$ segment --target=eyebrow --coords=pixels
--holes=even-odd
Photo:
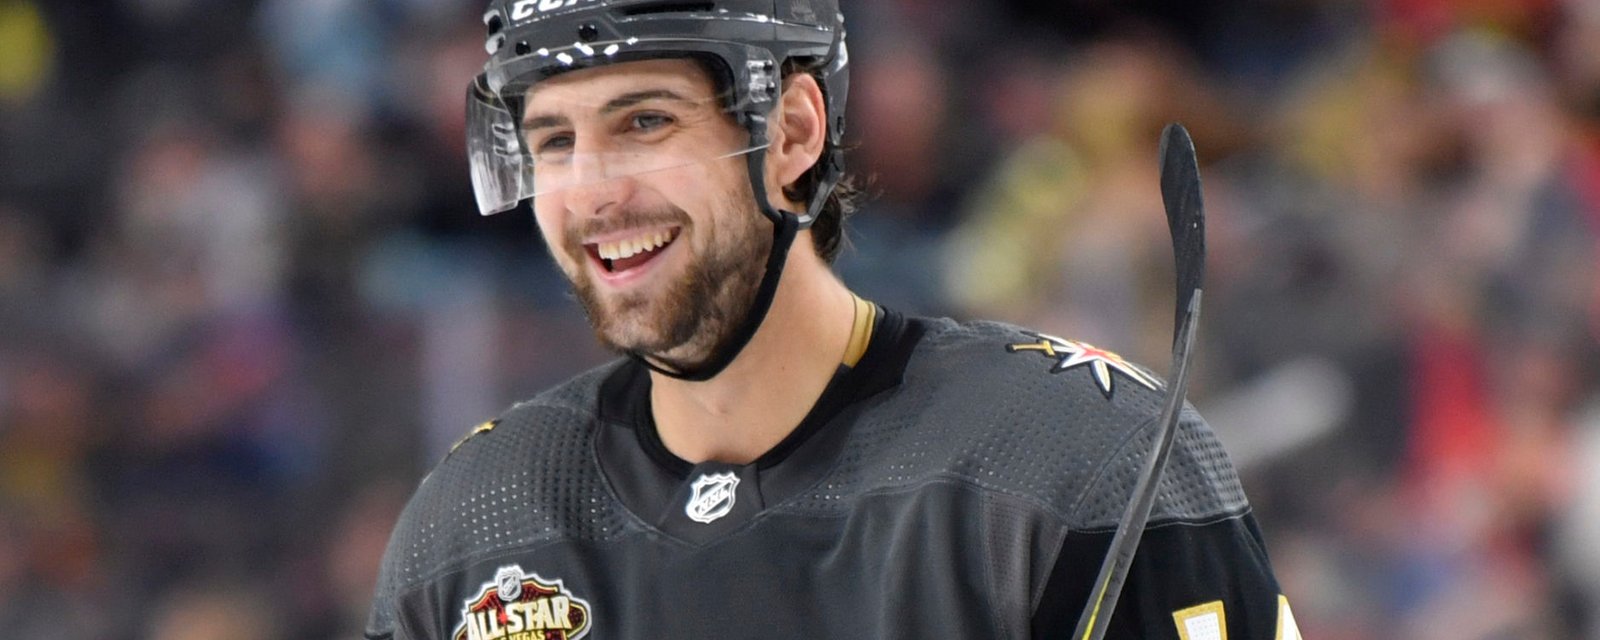
[[[653,89],[622,94],[606,102],[599,111],[602,116],[651,100],[668,100],[682,102],[690,102],[690,100],[669,89]],[[570,122],[569,118],[563,115],[547,114],[527,116],[522,123],[523,130],[528,130],[560,126]]]

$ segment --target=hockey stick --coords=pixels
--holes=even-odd
[[[1081,615],[1073,639],[1098,640],[1104,636],[1152,509],[1163,469],[1171,452],[1183,406],[1201,301],[1205,259],[1204,216],[1200,181],[1192,139],[1182,125],[1172,122],[1163,132],[1160,149],[1160,183],[1175,255],[1177,296],[1171,374],[1159,422],[1161,429],[1156,449],[1147,458],[1101,567],[1090,599]]]

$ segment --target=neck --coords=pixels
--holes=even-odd
[[[690,382],[652,372],[652,409],[660,438],[669,451],[692,463],[716,461],[734,464],[749,464],[783,440],[806,416],[835,373],[849,341],[855,309],[853,296],[812,251],[808,243],[796,242],[765,321],[735,360],[721,373],[708,381]]]

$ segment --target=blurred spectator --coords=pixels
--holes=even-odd
[[[1161,128],[1181,113],[1202,140],[1231,137],[1231,125],[1217,98],[1194,80],[1195,72],[1184,55],[1156,32],[1142,32],[1095,42],[1074,54],[1070,73],[1062,80],[1053,128],[1024,143],[978,188],[960,228],[950,236],[949,261],[945,269],[949,294],[964,314],[993,315],[1055,333],[1073,335],[1101,345],[1116,345],[1145,361],[1167,350],[1155,344],[1170,341],[1170,313],[1145,313],[1153,306],[1168,307],[1169,287],[1153,288],[1159,274],[1172,272],[1152,157]]]
[[[54,46],[52,34],[39,9],[31,2],[23,0],[12,0],[0,4],[0,108],[28,101],[40,91],[52,73],[54,60],[53,51]]]
[[[849,120],[853,131],[860,131],[860,147],[847,159],[858,180],[864,175],[871,199],[851,219],[846,233],[847,245],[838,263],[841,276],[862,295],[879,303],[922,313],[943,310],[938,272],[927,268],[936,258],[939,236],[951,216],[952,189],[964,181],[958,157],[952,157],[950,137],[944,134],[952,125],[948,93],[951,80],[943,67],[937,64],[932,50],[914,40],[880,42],[878,56],[863,55],[853,71]]]
[[[158,604],[146,636],[152,640],[202,640],[218,638],[241,640],[269,640],[282,637],[280,619],[275,615],[269,599],[237,584],[224,582],[217,584],[196,583],[169,592]]]

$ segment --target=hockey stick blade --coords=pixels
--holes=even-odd
[[[1176,342],[1185,313],[1191,308],[1190,299],[1201,291],[1204,277],[1206,249],[1204,213],[1201,184],[1193,141],[1187,131],[1180,123],[1170,123],[1163,132],[1160,148],[1160,188],[1173,246],[1176,268],[1176,297],[1174,336]]]
[[[1157,424],[1160,428],[1155,450],[1148,455],[1098,574],[1091,597],[1080,617],[1073,638],[1081,640],[1099,640],[1104,637],[1132,563],[1155,500],[1162,472],[1171,453],[1183,407],[1201,302],[1205,259],[1204,216],[1200,182],[1193,144],[1188,132],[1179,124],[1173,122],[1163,132],[1160,150],[1161,191],[1172,238],[1176,266],[1177,300],[1171,371],[1165,400]]]

